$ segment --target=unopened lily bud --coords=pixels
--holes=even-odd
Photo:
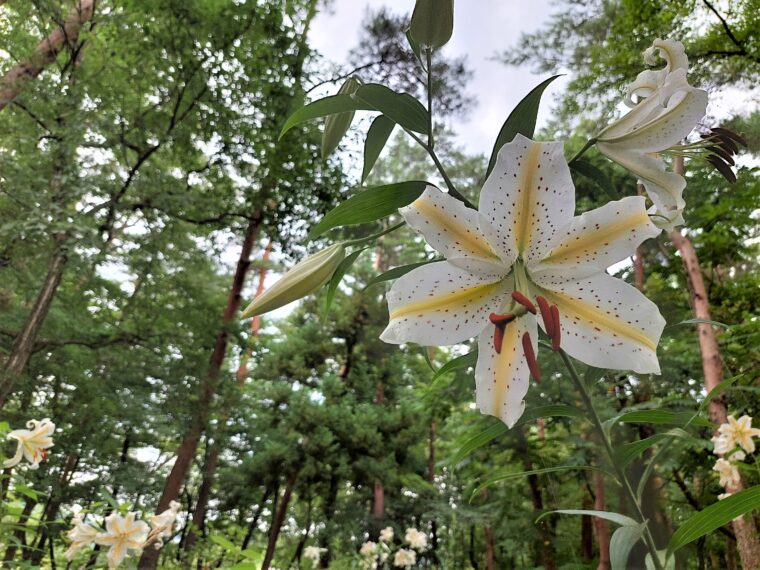
[[[243,311],[241,318],[246,318],[266,313],[286,305],[307,295],[317,290],[329,280],[345,257],[345,248],[343,244],[337,243],[308,257],[287,271],[284,276],[257,298]]]
[[[322,138],[321,149],[322,158],[324,159],[334,152],[341,140],[348,130],[354,117],[354,111],[349,111],[345,112],[328,115],[326,119]],[[343,83],[338,92],[339,95],[344,94],[353,95],[361,85],[361,81],[356,76],[351,76]]]
[[[450,40],[453,30],[453,16],[454,0],[417,0],[412,16],[410,26],[410,34],[420,45],[431,48],[438,48],[444,45]]]

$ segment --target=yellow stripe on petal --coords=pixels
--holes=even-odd
[[[613,241],[639,227],[649,223],[649,218],[646,212],[640,211],[606,225],[597,227],[593,226],[588,227],[584,232],[574,236],[569,240],[563,242],[551,250],[551,253],[541,261],[547,263],[559,263],[567,260],[572,256],[576,256],[580,253],[589,253],[593,256],[597,250],[601,250],[609,245]]]
[[[605,312],[581,300],[562,293],[541,288],[542,293],[550,303],[557,304],[560,311],[566,314],[571,318],[577,317],[590,323],[601,331],[608,331],[632,341],[652,351],[656,351],[657,343],[648,337],[645,333],[633,326],[619,319],[612,317]]]
[[[396,307],[390,314],[390,320],[392,320],[410,315],[419,315],[433,311],[459,308],[474,301],[483,297],[492,295],[501,287],[502,283],[500,282],[481,284],[470,287],[466,287],[446,294],[435,296],[431,295],[429,298]]]
[[[520,327],[518,321],[516,320],[508,324],[505,328],[501,351],[496,357],[496,369],[494,374],[496,381],[492,415],[499,417],[501,416],[502,407],[505,400],[509,382],[513,379],[514,373],[513,366],[519,351],[514,350],[518,343],[518,339]]]
[[[535,176],[537,169],[541,147],[539,143],[531,141],[530,147],[526,153],[524,163],[520,165],[521,171],[520,175],[521,185],[519,189],[521,197],[518,203],[518,210],[514,218],[516,226],[516,241],[519,253],[523,253],[527,247],[531,240],[532,230],[534,225],[529,223],[536,214],[534,211],[535,202],[533,192],[536,188],[535,183]]]
[[[471,229],[466,225],[447,213],[431,204],[424,196],[414,201],[411,206],[436,224],[444,228],[453,235],[451,237],[457,245],[462,246],[470,250],[473,254],[485,257],[492,257],[496,258],[497,256],[485,239],[476,228]]]

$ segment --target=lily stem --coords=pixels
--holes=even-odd
[[[573,157],[568,163],[570,165],[581,157],[588,150],[597,142],[597,138],[593,138],[588,140],[581,150],[577,153]]]
[[[343,246],[349,246],[360,245],[367,242],[377,239],[387,234],[392,232],[406,224],[406,222],[402,221],[382,231],[372,235],[343,242]]]
[[[658,555],[656,546],[641,507],[640,502],[627,477],[624,469],[617,462],[612,444],[595,409],[590,395],[583,380],[579,376],[571,360],[564,350],[558,351],[576,387],[580,393],[584,404],[603,444],[610,461],[614,468],[620,483],[632,503],[635,507],[639,522],[644,523],[644,539],[656,570],[664,570]]]

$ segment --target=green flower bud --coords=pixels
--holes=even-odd
[[[321,150],[322,158],[325,159],[337,148],[340,141],[349,129],[354,116],[354,111],[347,111],[349,112],[338,113],[327,116],[325,123],[322,139]],[[357,77],[352,76],[345,81],[337,93],[353,95],[361,85],[360,81]]]
[[[241,318],[246,318],[266,313],[286,305],[315,291],[325,284],[332,276],[345,257],[345,246],[341,243],[337,243],[306,258],[286,272],[284,276],[259,296],[243,311]]]
[[[420,45],[431,48],[438,48],[444,45],[450,40],[453,30],[453,16],[454,0],[417,0],[412,16],[410,26],[410,34]]]

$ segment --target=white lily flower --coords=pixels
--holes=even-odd
[[[181,506],[179,502],[171,500],[169,508],[158,514],[151,517],[150,522],[151,529],[148,537],[146,540],[147,543],[155,542],[157,549],[163,544],[163,539],[170,537],[179,510]]]
[[[307,546],[304,550],[303,555],[312,561],[313,565],[317,565],[319,563],[322,553],[326,552],[327,548],[322,548],[315,546]]]
[[[726,449],[722,453],[726,453],[738,445],[748,453],[754,453],[755,449],[754,437],[760,437],[760,429],[752,427],[752,419],[749,415],[744,415],[737,420],[732,415],[727,418],[728,422],[720,425],[718,429],[720,436],[717,438],[723,440],[721,447]],[[718,445],[716,442],[715,452],[719,454]]]
[[[74,558],[79,551],[93,543],[98,533],[97,529],[85,523],[81,513],[77,513],[72,519],[72,528],[67,532],[67,536],[71,543],[65,554],[66,559],[70,561]]]
[[[393,561],[393,565],[396,567],[406,568],[410,568],[415,565],[416,561],[416,551],[402,548],[398,550],[395,554]]]
[[[719,473],[720,480],[720,484],[725,487],[738,484],[740,481],[740,475],[736,466],[730,462],[720,457],[716,462],[712,470]]]
[[[475,373],[478,405],[481,411],[501,418],[511,428],[522,414],[530,369],[536,372],[537,319],[524,306],[534,297],[542,306],[542,329],[571,356],[598,368],[630,369],[640,373],[660,373],[656,349],[665,322],[655,305],[635,288],[605,273],[607,267],[632,255],[639,243],[660,233],[645,212],[644,197],[627,197],[576,217],[574,188],[561,143],[540,143],[520,135],[500,150],[496,164],[480,195],[480,211],[471,210],[450,196],[430,186],[417,201],[400,211],[408,223],[423,235],[428,243],[446,257],[445,261],[420,266],[397,280],[388,293],[390,321],[380,338],[389,343],[415,342],[424,345],[452,345],[479,336],[479,353]]]
[[[392,541],[394,536],[394,529],[389,526],[381,530],[379,538],[382,543],[388,543]]]
[[[405,538],[406,542],[413,548],[416,550],[420,550],[427,547],[427,538],[425,533],[421,532],[415,528],[406,528]]]
[[[653,65],[655,53],[660,53],[666,63],[664,69],[643,71],[629,88],[625,100],[627,104],[634,104],[633,96],[639,98],[632,110],[603,130],[596,138],[599,151],[631,172],[640,179],[654,205],[655,225],[668,230],[683,223],[682,213],[685,203],[682,196],[686,183],[682,176],[668,170],[665,163],[657,154],[675,147],[689,134],[705,114],[708,100],[707,92],[689,85],[686,78],[688,63],[683,46],[680,42],[658,39],[645,53],[645,61]]]
[[[47,454],[47,449],[54,445],[51,435],[55,432],[55,424],[47,418],[39,421],[35,420],[30,420],[27,424],[27,429],[21,429],[12,431],[7,435],[7,439],[14,439],[18,441],[18,445],[15,455],[10,459],[4,462],[3,467],[8,468],[17,465],[23,457],[31,464],[30,468],[37,469],[40,462],[46,458]]]
[[[124,518],[118,513],[114,513],[105,518],[106,532],[98,534],[94,541],[99,544],[110,547],[107,557],[109,568],[114,568],[120,565],[130,550],[140,551],[148,536],[149,528],[145,522],[135,519],[135,513],[129,512]]]

